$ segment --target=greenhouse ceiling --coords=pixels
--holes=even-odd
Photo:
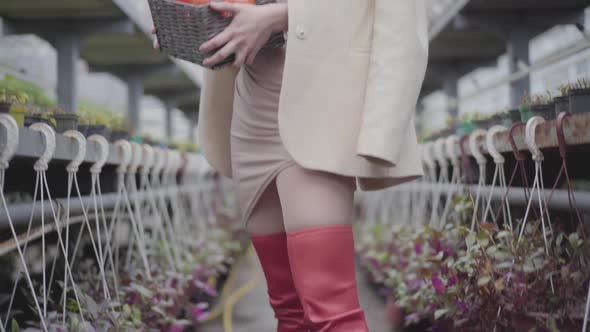
[[[107,0],[0,0],[0,16],[6,20],[9,31],[13,28],[15,33],[31,33],[39,35],[53,43],[65,33],[75,30],[79,27],[109,25],[127,26],[129,29],[97,29],[83,38],[80,54],[81,58],[87,61],[92,70],[111,73],[121,77],[132,71],[142,71],[149,74],[146,79],[146,93],[158,96],[173,90],[183,92],[192,89],[197,92],[195,80],[188,77],[182,68],[174,70],[175,65],[168,57],[154,50],[151,41],[148,36],[131,21],[115,2]],[[195,112],[198,97],[195,93],[195,101],[188,105],[194,107],[183,111]]]
[[[423,96],[442,88],[445,81],[448,77],[459,77],[479,67],[495,64],[498,57],[507,52],[507,40],[512,33],[526,26],[531,37],[536,35],[558,24],[578,22],[583,18],[585,8],[590,4],[587,0],[468,0],[458,14],[431,42],[429,67],[422,94]]]

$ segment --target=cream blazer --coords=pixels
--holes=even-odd
[[[285,148],[296,162],[303,167],[357,178],[357,188],[364,190],[377,190],[417,178],[423,174],[414,123],[415,108],[425,73],[428,55],[428,39],[425,0],[289,0],[289,26],[283,82],[279,106],[279,130]],[[213,167],[229,178],[232,174],[230,155],[230,130],[232,115],[234,85],[237,69],[228,68],[216,71],[205,70],[201,96],[199,118],[199,141],[204,155]]]

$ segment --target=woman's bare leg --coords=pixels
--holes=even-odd
[[[354,262],[354,244],[352,231],[354,179],[328,173],[308,170],[296,165],[283,171],[277,178],[277,186],[281,202],[287,237],[288,254],[294,281],[310,330],[314,332],[368,332],[363,310],[359,307]]]
[[[309,330],[306,326],[303,309],[295,288],[290,267],[287,246],[287,236],[284,229],[281,206],[274,181],[265,191],[257,203],[248,221],[247,227],[263,269],[267,282],[270,303],[278,320],[277,332],[308,332]]]

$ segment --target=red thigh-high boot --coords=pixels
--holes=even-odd
[[[252,236],[252,241],[262,266],[267,282],[270,303],[278,320],[278,332],[308,332],[309,330],[305,323],[303,309],[294,285],[289,262],[289,258],[287,250],[287,237],[285,233],[260,236]]]
[[[354,249],[352,227],[344,225],[302,229],[288,234],[288,250],[294,280],[311,332],[368,332],[363,310],[360,307],[357,290],[354,261]]]

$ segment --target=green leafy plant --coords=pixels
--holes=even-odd
[[[8,75],[4,79],[0,81],[0,95],[2,89],[6,89],[7,95],[11,95],[16,96],[21,104],[28,103],[42,107],[51,107],[56,103],[49,98],[48,98],[42,89],[37,86],[33,84],[16,78],[12,76]],[[23,101],[22,96],[26,96]]]
[[[571,89],[572,89],[573,85],[569,83],[565,84],[563,84],[558,87],[560,88],[558,88],[562,97],[566,97],[568,96]]]
[[[585,90],[590,89],[590,79],[588,78],[580,78],[573,84],[572,89],[579,90]]]

